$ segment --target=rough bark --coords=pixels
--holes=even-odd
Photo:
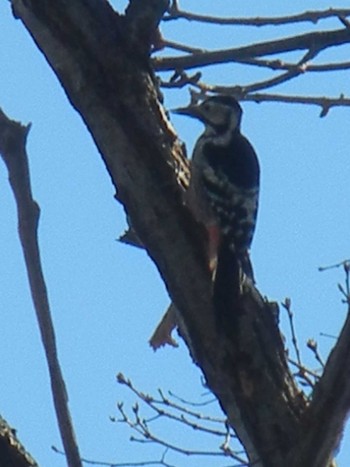
[[[18,439],[16,434],[16,430],[10,427],[6,421],[0,415],[0,467],[38,467],[38,465],[35,461],[25,449],[22,445]]]
[[[336,446],[345,413],[339,416],[336,433],[327,427],[321,432],[318,423],[324,419],[324,396],[317,395],[331,389],[335,376],[323,387],[321,381],[315,393],[315,400],[308,409],[304,395],[297,387],[289,371],[282,339],[278,329],[278,317],[273,306],[264,300],[252,284],[246,284],[241,298],[232,311],[233,321],[225,333],[217,329],[211,298],[211,281],[204,254],[204,236],[201,226],[197,225],[183,201],[182,191],[176,177],[176,171],[188,169],[181,155],[181,147],[160,105],[157,85],[149,60],[149,53],[157,24],[168,5],[166,0],[133,0],[124,16],[116,14],[105,0],[12,0],[15,15],[21,19],[59,79],[71,103],[81,115],[99,150],[122,203],[149,255],[157,266],[184,324],[183,334],[193,359],[200,368],[244,446],[253,466],[278,467],[325,467],[331,464],[332,449]],[[320,459],[313,455],[326,440],[330,440]],[[348,347],[341,352],[350,361]]]

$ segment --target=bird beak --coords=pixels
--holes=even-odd
[[[188,116],[194,118],[200,118],[201,116],[200,107],[197,105],[190,105],[187,107],[180,108],[174,109],[172,109],[171,112],[176,114]]]

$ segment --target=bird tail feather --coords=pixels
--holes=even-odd
[[[248,251],[238,257],[236,252],[232,246],[228,239],[223,239],[219,248],[218,255],[217,266],[214,279],[213,292],[213,300],[216,317],[219,328],[225,329],[229,329],[234,326],[235,318],[239,312],[239,300],[242,293],[242,285],[248,277],[254,283],[254,277],[253,270]]]

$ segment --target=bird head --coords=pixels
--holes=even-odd
[[[206,126],[206,132],[213,133],[219,135],[228,132],[240,131],[240,126],[242,115],[242,108],[234,97],[227,95],[218,95],[206,99],[199,104],[192,104],[183,108],[174,109],[172,112],[177,114],[184,115],[200,120]]]

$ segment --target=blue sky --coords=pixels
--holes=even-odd
[[[24,123],[32,122],[28,145],[34,195],[41,207],[40,244],[58,342],[59,353],[70,397],[70,404],[82,455],[95,460],[114,462],[160,458],[161,448],[128,442],[129,430],[110,422],[109,417],[116,414],[116,401],[124,401],[129,408],[136,399],[114,381],[120,370],[145,392],[156,393],[157,388],[169,389],[190,400],[200,400],[204,391],[199,370],[193,365],[182,342],[178,350],[166,349],[154,354],[147,342],[169,300],[159,275],[145,252],[122,245],[115,240],[125,228],[124,212],[113,198],[114,190],[91,138],[79,116],[70,106],[54,75],[20,22],[12,19],[9,2],[0,2],[0,105],[9,116]],[[348,151],[350,144],[349,109],[334,108],[326,118],[320,119],[318,108],[295,105],[243,103],[244,111],[243,130],[255,146],[262,166],[262,190],[258,223],[252,253],[258,287],[263,294],[279,302],[291,296],[302,355],[307,363],[317,367],[305,345],[307,338],[317,338],[322,355],[326,356],[334,341],[319,336],[321,332],[337,335],[346,313],[336,286],[343,278],[341,270],[318,273],[317,266],[336,263],[350,256],[349,178],[350,170]],[[0,396],[0,413],[17,431],[20,439],[42,466],[59,467],[65,465],[64,459],[51,451],[50,445],[61,446],[54,415],[46,366],[36,324],[17,234],[15,207],[5,167],[0,163],[0,212],[1,218],[0,307],[2,315],[2,328],[0,373],[3,386]],[[210,48],[227,47],[303,32],[313,26],[249,29],[211,28],[182,21],[177,24],[168,23],[163,27],[166,37]],[[255,2],[201,1],[181,0],[184,9],[231,16],[274,15],[329,7],[329,1],[297,1],[287,6],[276,0],[257,7]],[[349,72],[306,75],[272,91],[319,95],[350,95]],[[203,72],[207,82],[244,83],[258,79],[255,70],[237,66],[225,66]],[[173,123],[190,151],[201,130],[199,123],[174,116]],[[206,448],[210,440],[196,441],[194,436],[160,425],[161,434],[172,433],[176,442]],[[171,108],[188,103],[188,92],[168,91],[165,96],[166,107]],[[339,461],[340,467],[349,465],[350,446],[347,433]],[[339,60],[349,54],[349,47],[325,53],[326,59]],[[281,310],[282,332],[289,338],[286,316]],[[198,460],[174,461],[178,465],[198,466]],[[325,27],[338,28],[338,21],[329,21]],[[126,3],[114,1],[114,6],[121,10]],[[200,465],[215,465],[202,459]],[[337,7],[346,6],[346,2],[338,2]]]

